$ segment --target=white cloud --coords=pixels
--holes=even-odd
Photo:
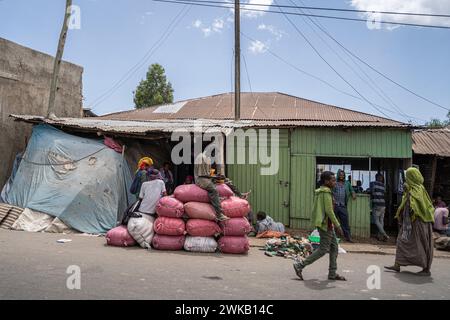
[[[222,19],[215,19],[212,25],[212,30],[215,32],[221,32],[224,27],[224,20]]]
[[[258,40],[254,40],[256,41],[251,41],[251,43],[248,49],[249,49],[250,52],[254,54],[260,54],[266,52],[268,48],[267,44],[264,43]]]
[[[275,36],[276,40],[280,40],[286,33],[284,31],[280,30],[274,26],[272,25],[267,25],[263,23],[262,23],[258,25],[258,30],[267,31],[273,35]]]
[[[202,25],[202,21],[198,19],[193,22],[193,26],[196,28],[200,28]]]
[[[372,0],[350,0],[350,5],[359,10],[376,11],[383,11],[404,12],[437,14],[448,14],[450,11],[450,1],[446,0]],[[378,29],[385,28],[391,30],[396,29],[398,26],[386,24],[380,24],[376,21],[389,21],[405,23],[424,24],[429,24],[445,26],[450,26],[450,19],[436,17],[414,16],[399,15],[381,14],[363,13],[362,16],[373,22],[373,23],[368,22],[368,28],[373,29]]]
[[[206,27],[208,28],[202,28],[201,30],[203,33],[205,37],[207,37],[211,35],[212,31],[210,27]]]
[[[250,0],[246,3],[242,2],[241,9],[241,16],[253,19],[260,17],[265,15],[267,13],[265,11],[269,10],[271,8],[269,6],[273,4],[273,0]],[[234,9],[230,9],[233,14],[234,14]],[[259,10],[257,11],[248,11],[250,10]]]

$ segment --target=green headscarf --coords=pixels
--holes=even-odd
[[[421,173],[417,168],[411,167],[406,171],[406,175],[405,192],[403,196],[401,204],[397,212],[396,216],[397,220],[404,208],[406,203],[408,194],[410,195],[410,207],[413,212],[412,221],[415,221],[416,217],[418,217],[424,222],[434,222],[434,208],[431,200],[428,194],[423,185],[424,179]]]

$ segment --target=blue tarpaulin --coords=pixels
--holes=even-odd
[[[57,217],[69,226],[82,232],[91,233],[105,233],[114,227],[132,199],[129,189],[132,179],[129,167],[122,155],[104,145],[102,141],[70,135],[48,125],[38,125],[33,128],[33,133],[15,174],[5,195],[3,200],[7,203],[24,208],[28,208]]]

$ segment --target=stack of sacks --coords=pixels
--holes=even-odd
[[[188,251],[197,252],[215,252],[218,245],[214,237],[220,234],[221,229],[216,222],[216,216],[215,211],[211,204],[192,201],[184,204],[185,211],[189,219],[188,220],[186,226],[187,232],[188,234],[184,248]]]
[[[242,254],[247,253],[249,249],[249,242],[246,234],[252,230],[250,224],[246,218],[251,209],[248,201],[237,197],[231,197],[221,202],[223,213],[231,219],[221,222],[222,232],[224,236],[219,240],[219,248],[223,253]]]
[[[185,238],[186,228],[184,220],[181,218],[184,213],[184,207],[182,203],[174,197],[165,196],[161,199],[157,205],[156,210],[158,217],[154,223],[154,230],[156,234],[153,238],[152,244],[155,249],[162,250],[182,250],[185,242]]]
[[[215,211],[210,203],[207,191],[193,184],[189,185],[183,185],[176,188],[174,194],[177,199],[185,203],[184,206],[184,210],[188,218],[186,225],[186,230],[188,235],[184,246],[185,250],[193,252],[215,252],[218,246],[215,237],[221,233],[221,227],[217,224]],[[233,195],[232,190],[224,184],[216,186],[220,197],[227,198]]]

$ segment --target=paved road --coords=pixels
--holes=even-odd
[[[358,254],[344,254],[339,257],[340,272],[348,278],[347,283],[326,281],[328,257],[303,272],[307,281],[298,281],[293,271],[292,261],[277,257],[268,257],[254,247],[247,256],[215,254],[196,254],[185,252],[175,252],[147,251],[138,247],[130,248],[106,247],[104,238],[90,237],[78,235],[60,235],[0,230],[0,299],[338,299],[450,299],[450,259],[435,259],[432,270],[432,278],[421,278],[409,272],[420,271],[416,268],[408,268],[406,273],[381,273],[381,289],[368,290],[366,282],[369,275],[365,272],[370,264],[381,266],[392,263],[393,256]],[[69,276],[66,272],[69,265],[78,265],[81,270],[81,290],[67,290],[66,281]],[[72,242],[61,244],[55,241],[62,238],[71,238]]]

